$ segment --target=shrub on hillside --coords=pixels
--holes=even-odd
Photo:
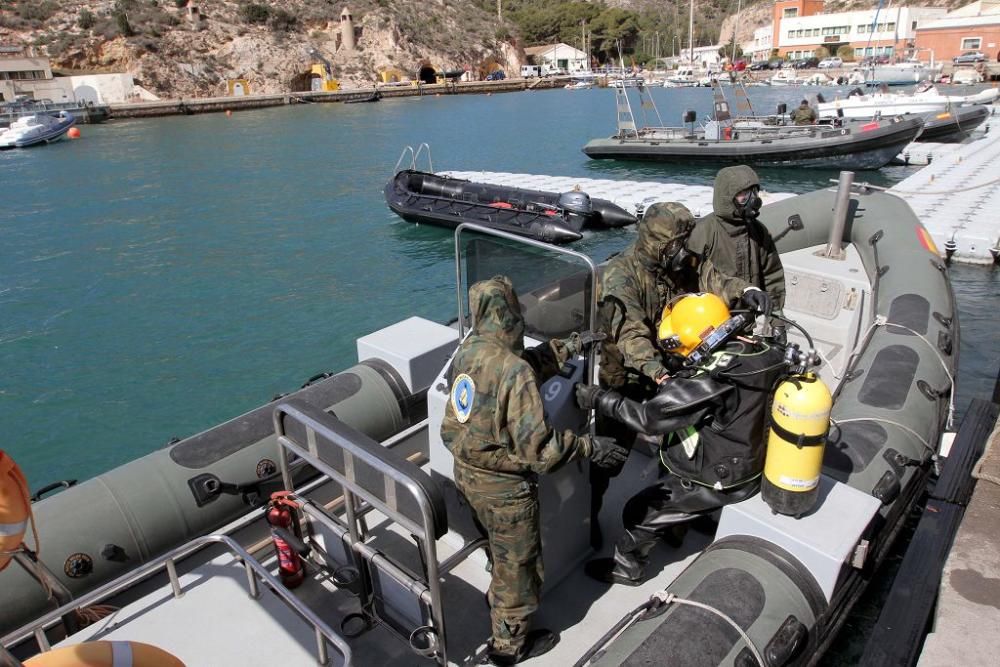
[[[269,7],[265,5],[253,3],[249,3],[241,5],[238,11],[239,17],[244,23],[253,24],[266,24],[271,16],[271,11]]]
[[[18,16],[28,21],[35,21],[44,22],[54,15],[59,8],[58,4],[52,0],[43,0],[40,2],[19,2],[17,8]]]
[[[271,11],[269,23],[272,30],[280,32],[287,32],[292,30],[297,27],[298,21],[297,17],[284,9],[279,8]]]
[[[83,30],[88,30],[96,25],[96,17],[92,12],[85,8],[80,10],[78,16],[77,25]]]

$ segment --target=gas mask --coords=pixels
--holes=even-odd
[[[733,199],[736,214],[738,218],[748,221],[756,219],[762,206],[762,200],[759,195],[759,189],[756,185],[749,188],[738,193]]]

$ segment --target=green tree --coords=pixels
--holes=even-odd
[[[830,57],[830,52],[828,48],[821,46],[816,48],[813,52],[813,56],[820,59],[824,59]]]
[[[84,8],[79,11],[77,23],[78,27],[84,30],[88,30],[96,25],[96,17],[92,12],[85,8]]]
[[[271,9],[266,5],[254,3],[240,5],[238,12],[239,17],[244,23],[251,24],[266,24],[271,16]]]
[[[844,45],[839,47],[837,51],[837,56],[841,58],[845,62],[855,62],[855,54],[854,47],[848,45]]]

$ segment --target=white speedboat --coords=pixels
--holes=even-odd
[[[983,75],[979,72],[972,68],[956,68],[951,77],[951,84],[970,85],[981,83],[984,81]]]
[[[799,77],[794,69],[781,69],[770,79],[771,85],[803,85],[806,83],[806,79]]]
[[[584,80],[575,80],[569,83],[564,86],[565,89],[571,90],[592,89],[594,84],[592,80]]]
[[[870,118],[876,115],[891,116],[909,113],[914,114],[924,114],[942,112],[950,105],[957,106],[972,104],[988,104],[997,99],[998,89],[988,89],[974,95],[958,96],[942,95],[934,86],[928,85],[911,94],[893,93],[881,91],[863,95],[858,88],[845,98],[828,102],[820,100],[817,106],[820,117]]]
[[[75,123],[75,118],[65,111],[61,111],[56,114],[37,113],[19,118],[12,122],[10,127],[0,133],[0,149],[15,148],[21,148],[43,143],[50,143],[61,139]]]
[[[663,84],[664,87],[694,87],[699,85],[699,78],[695,76],[694,70],[690,68],[680,68],[672,75],[664,79]]]

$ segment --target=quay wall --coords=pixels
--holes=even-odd
[[[135,118],[244,110],[296,104],[343,102],[367,98],[375,89],[350,89],[328,92],[293,92],[276,94],[229,97],[193,98],[114,104],[110,105],[112,119]],[[431,95],[495,93],[562,87],[569,80],[567,76],[529,79],[508,79],[500,81],[462,82],[388,86],[380,85],[377,89],[383,98]]]

